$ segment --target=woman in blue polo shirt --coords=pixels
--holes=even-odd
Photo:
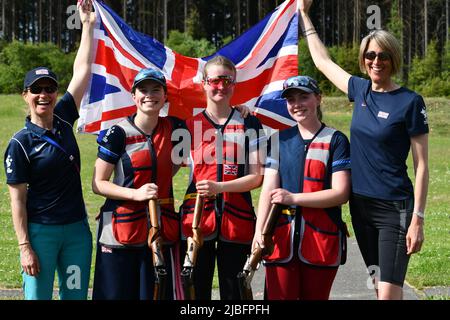
[[[14,135],[10,141],[5,153],[5,169],[11,200],[13,223],[19,244],[25,300],[52,299],[55,270],[58,274],[60,299],[86,299],[89,281],[92,247],[92,239],[82,194],[80,174],[80,154],[72,127],[78,116],[78,110],[90,72],[90,56],[95,18],[91,3],[87,2],[80,7],[79,12],[83,27],[80,45],[74,64],[74,73],[65,95],[57,102],[58,84],[56,75],[48,68],[38,67],[28,72],[25,77],[22,95],[30,110],[30,116],[26,117],[25,127]]]
[[[363,39],[360,46],[359,63],[361,71],[368,74],[368,80],[350,75],[331,60],[308,15],[312,0],[301,0],[299,4],[299,14],[302,18],[304,36],[307,42],[315,64],[319,70],[354,102],[353,116],[350,131],[351,148],[352,194],[350,201],[350,209],[356,237],[367,267],[376,270],[375,281],[379,279],[377,293],[378,299],[402,299],[402,290],[410,255],[420,251],[424,238],[423,224],[428,184],[428,130],[426,108],[422,97],[416,93],[395,83],[392,78],[400,69],[401,59],[401,50],[398,40],[391,34],[382,30],[373,31]],[[406,160],[411,147],[415,174],[415,184],[414,188],[407,174]]]
[[[295,76],[286,80],[283,85],[282,97],[287,99],[288,112],[298,124],[271,137],[271,150],[268,158],[259,202],[254,244],[263,247],[268,244],[262,233],[265,222],[268,218],[271,203],[282,204],[282,211],[277,219],[272,239],[274,246],[273,252],[264,257],[266,274],[266,292],[268,300],[327,300],[339,266],[345,259],[342,255],[345,247],[346,227],[341,218],[341,205],[348,201],[350,190],[350,153],[348,140],[344,134],[322,123],[321,102],[321,93],[316,81],[308,76]]]

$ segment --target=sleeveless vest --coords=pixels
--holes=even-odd
[[[306,264],[323,267],[337,267],[341,262],[341,257],[345,244],[345,235],[335,221],[342,224],[340,207],[329,208],[325,209],[301,207],[285,207],[280,216],[275,229],[273,239],[275,245],[273,253],[265,258],[265,264],[277,263],[287,263],[293,258],[294,252],[297,252],[299,259]],[[323,126],[310,143],[302,148],[300,135],[297,126],[280,133],[280,157],[279,170],[281,187],[291,192],[315,192],[331,188],[331,174],[329,164],[331,141],[336,130]],[[291,154],[291,158],[297,158],[297,164],[282,157]],[[292,155],[295,151],[299,154]]]
[[[120,186],[137,189],[147,183],[155,183],[158,187],[158,214],[162,237],[167,243],[179,241],[179,218],[174,209],[174,205],[172,185],[172,165],[171,157],[172,147],[171,136],[174,126],[170,117],[158,118],[158,124],[151,137],[146,135],[135,126],[131,118],[125,119],[116,125],[122,128],[126,135],[125,150],[115,167],[114,183]],[[148,201],[120,201],[108,199],[104,206],[110,210],[103,212],[103,228],[100,242],[109,245],[117,246],[126,245],[146,245],[149,227]],[[108,227],[112,233],[113,239],[108,233]]]
[[[220,129],[214,126],[204,113],[200,113],[186,123],[191,135],[191,164],[192,168],[191,181],[181,208],[182,232],[182,237],[186,238],[192,235],[192,224],[196,193],[195,185],[197,181],[205,180],[222,181],[230,181],[245,176],[248,172],[249,144],[256,140],[256,133],[259,128],[253,128],[233,110],[229,120]],[[250,192],[222,193],[213,198],[205,199],[203,212],[200,226],[205,240],[211,240],[219,236],[221,240],[239,243],[250,243],[253,237],[256,219]],[[255,136],[249,133],[254,132]]]

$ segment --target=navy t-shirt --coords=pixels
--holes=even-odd
[[[355,103],[350,131],[350,138],[352,181],[352,188],[354,193],[383,200],[403,200],[413,196],[413,186],[407,174],[406,160],[410,149],[410,139],[414,136],[429,133],[425,103],[420,95],[404,87],[390,92],[376,92],[371,90],[371,81],[356,77],[351,77],[348,84],[348,99]]]
[[[4,160],[7,184],[16,184],[27,183],[28,187],[27,196],[27,204],[28,222],[57,225],[73,223],[86,218],[86,212],[82,194],[81,180],[79,172],[80,164],[80,154],[73,130],[74,123],[79,116],[72,94],[66,93],[57,104],[54,111],[53,130],[49,131],[31,123],[30,118],[27,117],[24,128],[15,134],[11,139],[5,152]],[[67,154],[43,138],[44,135],[50,138],[65,150]]]
[[[304,162],[306,154],[306,146],[310,144],[312,140],[304,140],[300,134],[297,125],[288,129],[279,132],[279,149],[270,148],[265,167],[277,170],[280,174],[280,186],[291,192],[297,193],[301,191],[292,187],[300,187],[298,181],[303,179]],[[344,170],[350,170],[350,149],[347,137],[341,131],[336,131],[333,135],[330,144],[330,157],[327,166],[328,175],[325,180],[325,188],[331,188],[331,177],[333,173]],[[274,137],[272,137],[268,144],[271,145]]]

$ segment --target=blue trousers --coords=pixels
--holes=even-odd
[[[97,243],[96,259],[93,290],[93,300],[153,300],[155,278],[151,251],[147,246],[130,248],[107,248]],[[172,253],[173,247],[165,244],[163,248],[167,274],[166,285],[166,295],[165,300],[174,300],[174,280],[176,276],[173,272],[181,272],[176,267],[172,257],[180,252]]]
[[[64,225],[48,225],[33,223],[28,224],[29,239],[32,247],[38,258],[40,266],[40,273],[36,276],[30,276],[22,271],[23,285],[24,295],[26,300],[52,300],[55,271],[58,273],[59,287],[59,295],[61,300],[83,300],[87,299],[87,295],[89,283],[92,251],[92,236],[87,219],[83,220],[75,223]]]

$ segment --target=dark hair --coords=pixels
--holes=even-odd
[[[316,111],[317,117],[319,121],[322,121],[323,115],[320,104],[317,107]]]

